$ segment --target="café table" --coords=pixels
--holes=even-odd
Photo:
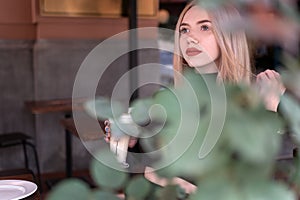
[[[81,138],[81,140],[86,141],[99,140],[104,139],[104,132],[102,131],[104,128],[104,122],[100,121],[99,120],[99,124],[102,130],[98,130],[90,128],[89,130],[88,126],[84,131],[80,130],[77,129],[73,118],[64,118],[66,119],[61,119],[61,124],[64,128],[65,130],[70,132],[73,135],[78,138]],[[80,131],[80,133],[78,132]]]
[[[29,181],[35,183],[36,183],[35,176],[34,178],[33,172],[27,169],[15,169],[13,170],[9,170],[1,171],[0,174],[0,180],[20,180]],[[39,188],[32,194],[31,195],[21,199],[25,200],[39,200],[41,199],[41,195],[40,192],[41,188],[37,187]],[[0,195],[0,200],[1,198],[1,193]]]
[[[84,98],[73,99],[69,98],[71,99],[59,99],[39,100],[25,101],[25,107],[30,110],[31,113],[36,115],[40,114],[44,114],[56,112],[60,112],[64,113],[66,119],[67,118],[71,118],[72,116],[72,111],[77,110],[77,111],[84,110],[83,107],[83,103],[88,99]],[[65,132],[66,158],[66,162],[65,167],[66,177],[72,177],[72,137],[70,131],[65,130]]]

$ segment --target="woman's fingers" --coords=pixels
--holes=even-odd
[[[109,120],[105,120],[104,123],[105,126],[109,126],[110,125],[110,121]]]
[[[128,145],[130,148],[134,147],[137,142],[137,138],[131,137],[130,138]]]
[[[284,93],[285,89],[285,88],[281,80],[281,77],[279,73],[273,70],[267,70],[263,72],[262,72],[257,75],[256,83],[259,93],[262,97],[264,101],[266,108],[270,110],[276,111],[280,100],[280,96]]]
[[[111,134],[110,131],[105,133],[105,137],[104,138],[107,143],[111,142],[110,141]],[[105,129],[107,129],[106,127]]]
[[[104,122],[105,128],[104,126],[105,136],[104,138],[107,143],[111,142],[110,141],[111,135],[111,129],[109,120],[107,120]],[[130,137],[130,139],[128,145],[131,148],[135,146],[137,142],[138,139],[134,137]]]
[[[111,133],[110,124],[109,120],[107,120],[104,122],[105,128],[104,127],[105,133],[105,138],[104,138],[107,143],[111,142],[110,141]]]

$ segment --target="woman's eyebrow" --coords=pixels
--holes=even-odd
[[[197,22],[197,24],[206,23],[206,22],[213,23],[209,20],[201,20]]]
[[[201,20],[197,22],[197,24],[206,23],[206,22],[211,23],[213,23],[209,20]],[[187,23],[181,23],[180,26],[189,26],[189,24]]]
[[[181,23],[180,26],[189,26],[189,24],[187,23]]]

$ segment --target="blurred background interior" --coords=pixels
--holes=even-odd
[[[25,161],[23,144],[25,144],[28,158],[27,166],[37,177],[40,172],[42,189],[46,191],[52,188],[49,179],[69,176],[85,176],[88,172],[91,156],[79,139],[76,135],[72,122],[64,121],[70,110],[70,100],[76,75],[81,64],[90,51],[104,40],[129,28],[129,8],[130,1],[122,0],[0,0],[0,86],[1,90],[0,101],[0,147],[7,147],[0,149],[0,171],[24,168]],[[137,27],[159,27],[173,30],[180,12],[186,4],[188,0],[138,0],[137,5]],[[144,40],[156,43],[158,48],[138,51],[138,64],[153,62],[161,63],[162,67],[155,73],[151,74],[153,80],[158,80],[165,84],[172,84],[172,52],[160,51],[159,48],[173,49],[173,36],[158,33],[157,35],[145,36],[139,36]],[[110,96],[116,82],[128,69],[128,56],[124,55],[117,59],[106,70],[98,85],[97,94],[106,96]],[[258,72],[266,68],[276,69],[280,64],[277,57],[282,47],[275,45],[265,45],[260,43],[255,50],[255,63]],[[139,96],[150,96],[158,88],[149,86],[140,90]],[[66,161],[72,166],[72,172],[66,172]],[[117,45],[128,44],[128,39],[124,38]],[[37,152],[39,167],[35,159],[34,148]],[[63,108],[54,108],[57,104],[62,104]],[[101,64],[101,54],[98,60]],[[103,133],[99,129],[99,135]],[[6,134],[13,136],[8,138]]]

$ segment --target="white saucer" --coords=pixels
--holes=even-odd
[[[0,180],[0,200],[18,200],[29,196],[34,193],[37,189],[37,185],[34,183],[29,181],[21,180]]]

